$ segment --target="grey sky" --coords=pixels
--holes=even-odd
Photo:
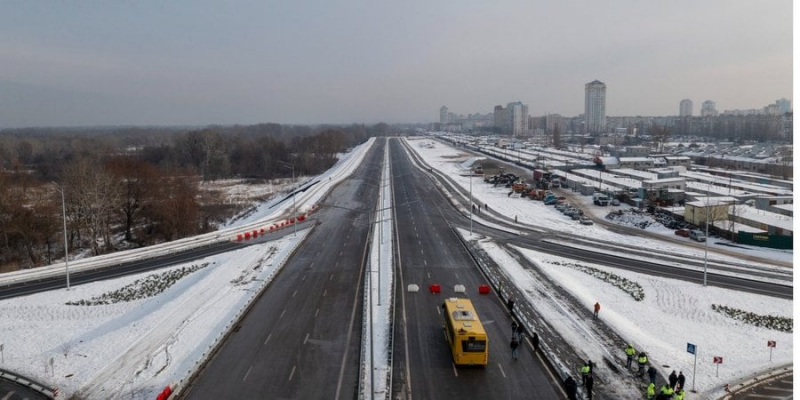
[[[495,105],[519,100],[528,104],[531,116],[554,112],[571,117],[583,112],[584,84],[598,78],[607,84],[607,115],[676,115],[681,98],[693,99],[696,115],[703,100],[715,100],[719,109],[759,108],[782,97],[792,99],[792,1],[651,1],[631,0],[599,1],[345,1],[212,1],[198,0],[89,2],[21,0],[0,2],[0,127],[78,125],[140,124],[155,125],[276,122],[280,123],[427,122],[438,120],[438,108],[444,104],[457,113],[490,112]]]

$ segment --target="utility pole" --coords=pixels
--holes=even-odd
[[[69,259],[68,252],[68,242],[67,238],[66,217],[65,198],[64,189],[54,182],[51,182],[56,186],[56,190],[60,192],[62,200],[63,221],[64,237],[65,262],[66,278],[66,290],[69,291],[70,287],[69,267],[68,263]]]
[[[277,160],[277,162],[281,164],[286,168],[290,168],[292,172],[292,180],[293,190],[292,194],[293,208],[292,214],[293,226],[293,233],[296,238],[297,230],[297,223],[296,216],[297,218],[296,197],[296,188],[294,187],[295,183],[295,165],[290,163]]]

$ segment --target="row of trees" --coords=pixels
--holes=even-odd
[[[266,180],[291,176],[292,171],[280,162],[293,164],[297,175],[315,175],[331,167],[342,153],[373,135],[388,133],[385,123],[369,127],[361,125],[345,127],[287,127],[275,124],[263,124],[254,126],[210,127],[197,130],[180,129],[58,130],[17,130],[0,132],[0,272],[48,264],[63,257],[62,192],[65,201],[68,244],[71,251],[101,254],[123,247],[140,246],[176,239],[215,229],[215,223],[236,209],[205,200],[198,188],[202,181],[226,178],[245,178]]]

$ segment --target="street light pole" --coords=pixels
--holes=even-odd
[[[707,271],[708,251],[709,229],[709,206],[710,208],[709,191],[710,187],[711,186],[707,185],[707,192],[705,212],[706,225],[706,229],[704,247],[705,256],[704,256],[703,279],[703,286],[705,287],[707,284]]]
[[[472,210],[475,208],[472,195],[472,171],[469,178],[470,186],[469,200],[470,202],[470,236],[472,236],[473,226],[473,214]]]
[[[65,196],[64,191],[61,187],[56,184],[56,190],[60,192],[62,199],[63,224],[64,234],[65,261],[66,279],[66,290],[69,291],[70,287],[70,283],[68,259],[68,243],[67,236],[66,219]]]

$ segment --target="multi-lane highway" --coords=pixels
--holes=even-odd
[[[357,395],[361,339],[361,298],[367,240],[370,228],[368,211],[375,205],[377,189],[369,180],[379,172],[384,147],[379,143],[372,150],[355,174],[334,189],[317,215],[318,224],[310,236],[252,307],[211,360],[186,390],[186,399],[250,398],[297,399],[350,399]]]
[[[397,302],[393,381],[395,398],[435,399],[448,398],[531,398],[554,399],[562,397],[552,375],[536,356],[525,348],[517,360],[512,359],[509,345],[511,337],[511,319],[507,310],[496,295],[478,295],[478,286],[488,283],[450,225],[462,217],[442,212],[441,208],[449,208],[447,201],[432,183],[428,177],[410,164],[400,144],[393,140],[390,147],[394,173],[395,204],[398,238],[397,269],[398,273]],[[455,285],[465,285],[467,297],[472,300],[489,336],[489,365],[482,368],[455,368],[449,349],[445,344],[441,308],[444,298],[451,296],[466,296],[454,291]],[[436,295],[424,290],[431,284],[439,284],[443,293]],[[424,289],[414,293],[404,292],[409,284],[416,284]]]
[[[447,181],[449,177],[413,165],[411,156],[398,138],[377,142],[357,171],[328,195],[321,210],[315,214],[313,231],[212,357],[183,391],[185,398],[354,398],[358,393],[362,331],[362,291],[370,232],[369,211],[374,208],[378,190],[375,182],[380,173],[385,145],[389,148],[392,171],[396,240],[394,244],[396,269],[394,342],[391,354],[393,372],[390,398],[524,398],[532,396],[543,399],[564,398],[557,377],[541,356],[533,355],[527,346],[517,361],[511,359],[509,346],[511,318],[502,300],[493,294],[477,295],[478,285],[489,283],[453,228],[467,228],[470,222],[439,190],[433,181]],[[492,237],[501,245],[508,243],[576,259],[652,274],[702,283],[704,273],[631,257],[601,253],[564,245],[578,238],[556,232],[529,230],[523,236],[475,224],[475,232]],[[455,368],[442,332],[441,304],[446,297],[455,296],[454,285],[465,285],[467,297],[472,299],[489,335],[489,366],[482,368]],[[116,268],[72,276],[73,284],[142,271],[234,249],[242,244],[233,243]],[[708,272],[708,284],[791,299],[791,286]],[[7,289],[0,296],[13,296],[63,286],[63,281],[49,281]],[[511,221],[490,211],[482,216],[500,223]],[[434,296],[425,289],[431,284],[440,284],[443,293]],[[417,284],[422,290],[415,292],[406,291],[409,284]],[[631,248],[631,256],[640,252]]]

